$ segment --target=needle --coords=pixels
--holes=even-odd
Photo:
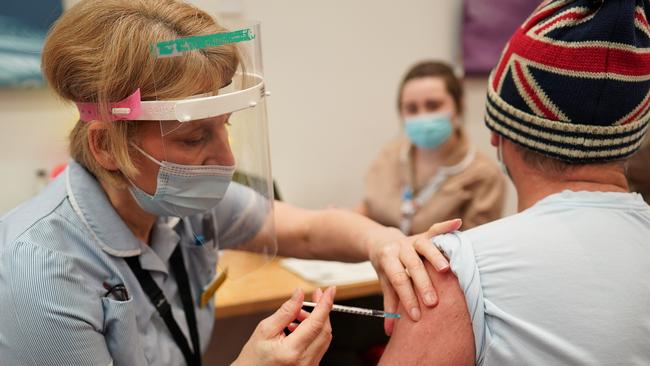
[[[396,313],[391,313],[378,310],[338,305],[334,304],[332,308],[332,311],[342,312],[360,315],[371,316],[386,318],[400,318],[400,315]],[[317,303],[304,301],[303,306],[311,307],[315,307]]]

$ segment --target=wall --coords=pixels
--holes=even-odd
[[[48,169],[53,166],[67,160],[66,147],[67,133],[71,126],[77,112],[69,106],[64,105],[50,93],[49,89],[39,89],[35,90],[0,90],[0,177],[0,215],[36,193],[39,185],[36,178],[36,169]]]

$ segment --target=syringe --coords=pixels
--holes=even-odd
[[[332,311],[342,312],[360,315],[380,317],[383,318],[400,318],[400,315],[396,313],[385,312],[380,310],[362,308],[339,305],[333,304]],[[312,307],[316,307],[317,303],[304,301],[302,306]]]

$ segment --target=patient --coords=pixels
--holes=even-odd
[[[381,363],[389,365],[439,364],[458,365],[539,365],[650,364],[650,208],[637,193],[629,193],[624,168],[626,160],[640,148],[649,120],[650,58],[645,50],[650,44],[650,29],[647,23],[650,7],[648,0],[595,1],[545,1],[511,39],[489,81],[485,122],[492,131],[492,141],[518,192],[518,214],[464,232],[435,237],[434,242],[449,258],[453,273],[438,274],[428,268],[440,298],[438,306],[423,313],[423,320],[416,324],[403,317],[397,323]]]

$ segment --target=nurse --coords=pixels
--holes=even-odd
[[[504,179],[498,167],[470,143],[461,121],[463,109],[463,86],[449,65],[435,61],[426,61],[414,65],[405,75],[399,88],[397,104],[405,133],[388,144],[373,163],[366,176],[365,197],[358,211],[384,225],[398,227],[407,235],[424,231],[433,223],[454,218],[462,218],[464,230],[496,219],[501,216],[504,202]]]
[[[423,255],[442,271],[449,266],[423,237],[406,238],[397,230],[384,227],[355,214],[337,210],[308,211],[272,200],[266,122],[264,78],[261,67],[259,26],[250,25],[226,31],[206,13],[190,5],[172,0],[85,0],[68,10],[51,30],[43,51],[43,69],[49,84],[62,99],[76,103],[81,115],[70,136],[71,160],[66,170],[38,196],[0,218],[0,353],[3,365],[201,365],[201,354],[208,345],[214,321],[214,305],[211,299],[205,307],[199,303],[207,284],[214,280],[218,249],[246,249],[261,253],[260,266],[277,254],[299,257],[359,261],[372,259],[387,297],[407,305],[408,315],[417,320],[420,315],[416,293],[428,306],[436,305],[435,292],[417,254]],[[329,315],[336,289],[315,292],[316,309],[310,314],[300,310],[304,295],[299,289],[277,312],[261,322],[234,363],[248,365],[317,364],[331,341]],[[431,228],[430,235],[457,229],[458,220]],[[246,272],[227,280],[246,281]]]

